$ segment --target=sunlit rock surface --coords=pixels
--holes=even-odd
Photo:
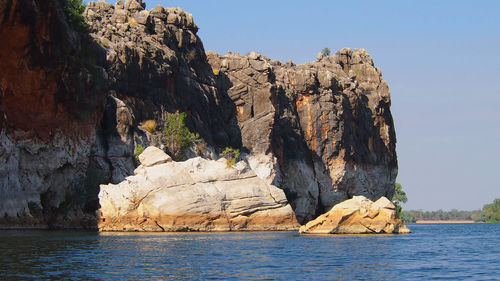
[[[256,175],[244,161],[240,161],[233,167],[227,167],[225,159],[217,161],[203,159],[198,157],[182,162],[170,162],[148,166],[141,165],[136,169],[135,174],[118,184],[101,185],[99,196],[100,205],[99,230],[104,231],[211,231],[258,230],[295,230],[299,227],[292,209],[281,189],[267,183]],[[141,161],[152,162],[141,154]]]
[[[410,231],[397,216],[394,204],[384,197],[382,197],[374,202],[362,196],[354,196],[353,198],[336,205],[328,212],[300,227],[299,233],[306,234],[390,234],[399,234],[410,233]]]

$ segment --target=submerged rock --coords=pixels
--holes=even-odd
[[[362,196],[354,196],[353,198],[336,205],[328,212],[300,227],[299,233],[310,234],[368,234],[389,233],[400,234],[411,232],[396,215],[396,209],[393,203],[384,196],[374,202]]]
[[[182,162],[170,162],[154,165],[149,167],[142,165],[136,169],[135,174],[118,184],[101,185],[99,196],[100,206],[99,230],[104,231],[206,231],[259,230],[296,230],[299,226],[294,213],[282,190],[267,183],[253,172],[245,162],[241,161],[233,167],[227,168],[225,158],[217,161],[203,159],[198,157]]]

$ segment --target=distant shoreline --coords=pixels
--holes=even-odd
[[[449,223],[475,223],[475,221],[471,220],[418,220],[414,223],[421,224],[432,224]]]

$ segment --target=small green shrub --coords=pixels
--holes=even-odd
[[[239,149],[235,149],[228,147],[224,148],[226,149],[219,155],[226,159],[226,167],[229,168],[235,165],[240,155],[240,153]]]
[[[353,70],[356,74],[361,75],[362,73],[363,72],[359,69],[353,69]]]
[[[392,201],[396,207],[396,210],[398,218],[401,218],[402,212],[402,208],[401,203],[406,203],[408,199],[408,198],[405,192],[402,188],[403,188],[401,184],[397,183],[395,183],[394,188],[395,191],[393,196]]]
[[[174,160],[179,160],[184,156],[185,150],[189,148],[193,145],[200,141],[199,133],[193,133],[189,131],[185,124],[185,120],[187,116],[186,112],[179,113],[178,111],[175,113],[168,113],[166,118],[162,136],[163,141],[168,151]]]
[[[328,47],[324,47],[326,48],[323,48],[321,52],[324,58],[325,57],[330,56],[331,52],[331,51]]]
[[[139,160],[139,156],[145,149],[142,145],[138,144],[135,149],[134,153],[136,160]]]
[[[64,10],[68,20],[68,21],[71,27],[77,31],[82,32],[87,32],[89,28],[88,24],[87,24],[83,15],[86,6],[82,2],[82,0],[66,0],[66,4]]]

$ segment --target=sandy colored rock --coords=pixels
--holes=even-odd
[[[148,167],[160,164],[166,163],[172,161],[172,158],[162,150],[158,148],[153,146],[148,146],[138,157],[141,164],[142,165]]]
[[[382,197],[378,200],[374,202],[363,196],[354,196],[353,198],[336,205],[328,212],[300,227],[299,233],[306,234],[378,234],[382,233],[391,234],[389,233],[398,234],[410,233],[410,231],[397,216],[394,204],[385,197]]]
[[[232,168],[227,168],[224,158],[218,161],[194,158],[183,162],[170,162],[149,167],[142,166],[135,170],[137,174],[116,185],[101,185],[99,196],[100,207],[99,227],[100,231],[202,231],[267,230],[295,230],[299,227],[293,211],[281,189],[267,183],[256,175],[245,162],[241,161]]]

